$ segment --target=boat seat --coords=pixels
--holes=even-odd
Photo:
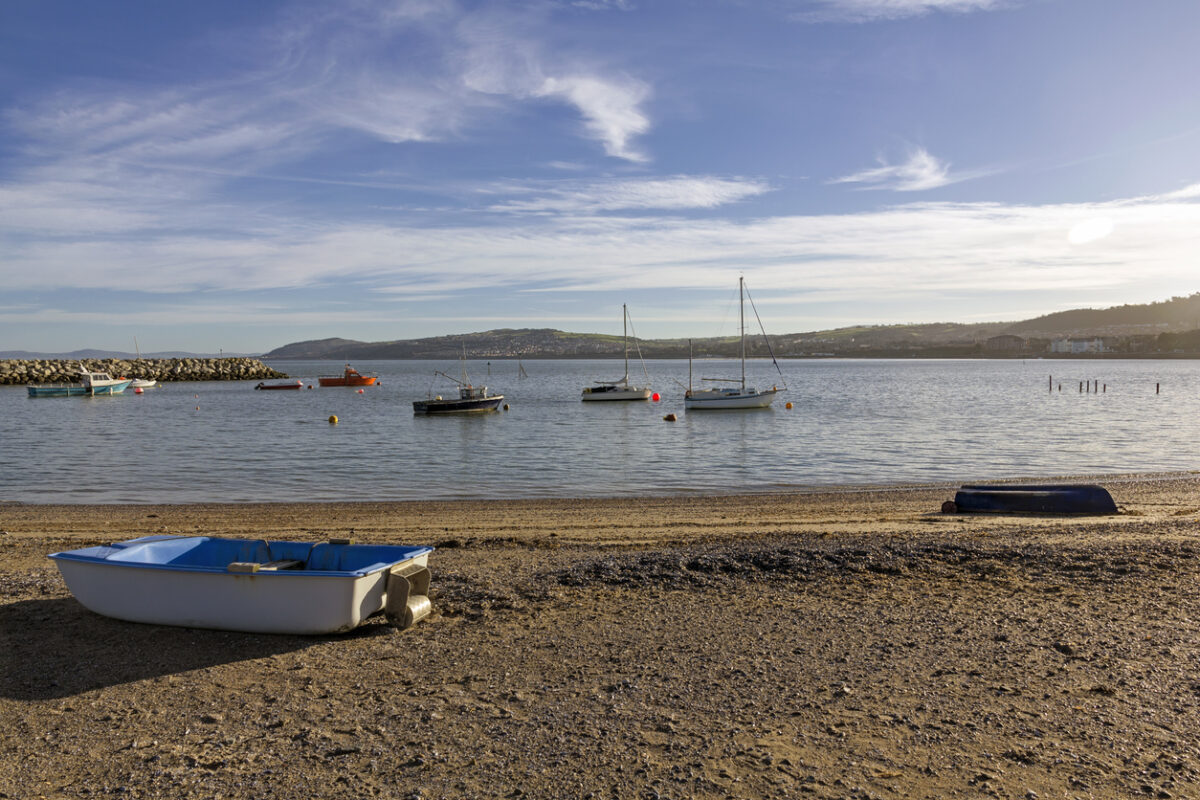
[[[227,564],[227,571],[238,573],[255,573],[261,571],[295,570],[303,568],[303,562],[295,559],[283,559],[272,561],[262,562],[248,561],[237,561]]]
[[[303,562],[296,559],[278,559],[280,560],[269,561],[261,564],[260,569],[265,571],[288,570],[303,569]]]
[[[227,566],[228,572],[249,573],[256,572],[263,568],[271,570],[280,568],[267,566],[273,562],[268,543],[262,539],[240,543],[234,558]]]

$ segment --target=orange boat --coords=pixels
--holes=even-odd
[[[362,374],[355,370],[347,363],[343,376],[326,376],[318,377],[319,385],[323,387],[358,386],[370,386],[376,383],[378,376],[374,374]]]

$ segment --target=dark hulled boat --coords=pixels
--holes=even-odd
[[[413,402],[414,415],[428,415],[474,413],[496,411],[504,399],[504,395],[489,395],[486,386],[474,386],[470,383],[466,370],[465,346],[462,358],[462,373],[461,380],[436,370],[435,376],[439,375],[458,385],[458,399],[446,399],[440,395]]]
[[[424,400],[413,401],[414,415],[424,415],[485,412],[496,411],[504,399],[504,395],[489,395],[486,386],[475,387],[470,384],[460,384],[459,395],[457,399],[448,399],[438,396]]]

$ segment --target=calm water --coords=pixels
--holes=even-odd
[[[659,403],[581,403],[580,389],[596,380],[620,377],[620,361],[525,361],[526,379],[520,379],[516,361],[468,361],[471,378],[505,394],[511,410],[485,416],[414,418],[410,401],[454,389],[433,371],[460,372],[457,362],[356,361],[356,368],[381,374],[380,386],[365,389],[321,388],[291,392],[254,392],[253,383],[181,383],[110,398],[28,398],[24,387],[0,387],[0,500],[42,503],[345,500],[568,497],[777,491],[840,484],[880,484],[1195,469],[1200,400],[1200,361],[808,360],[781,363],[789,390],[768,410],[685,413],[681,397],[688,373],[687,361],[647,362]],[[317,375],[340,373],[342,362],[287,362],[273,366],[315,385]],[[736,375],[737,362],[707,360],[696,364],[696,377]],[[752,362],[747,370],[761,386],[779,381],[769,362]],[[1108,391],[1081,395],[1078,383],[1094,378]],[[1047,389],[1051,374],[1063,391]],[[662,421],[672,411],[678,422]]]

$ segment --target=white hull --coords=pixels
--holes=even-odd
[[[254,572],[215,571],[139,563],[55,558],[66,585],[81,604],[98,614],[132,622],[258,633],[313,635],[349,631],[384,608],[389,574],[408,565],[426,567],[429,552],[357,574],[262,569]]]
[[[685,397],[685,409],[690,410],[748,409],[769,407],[775,398],[778,390],[774,388],[760,392],[752,390],[703,390],[688,393]]]

